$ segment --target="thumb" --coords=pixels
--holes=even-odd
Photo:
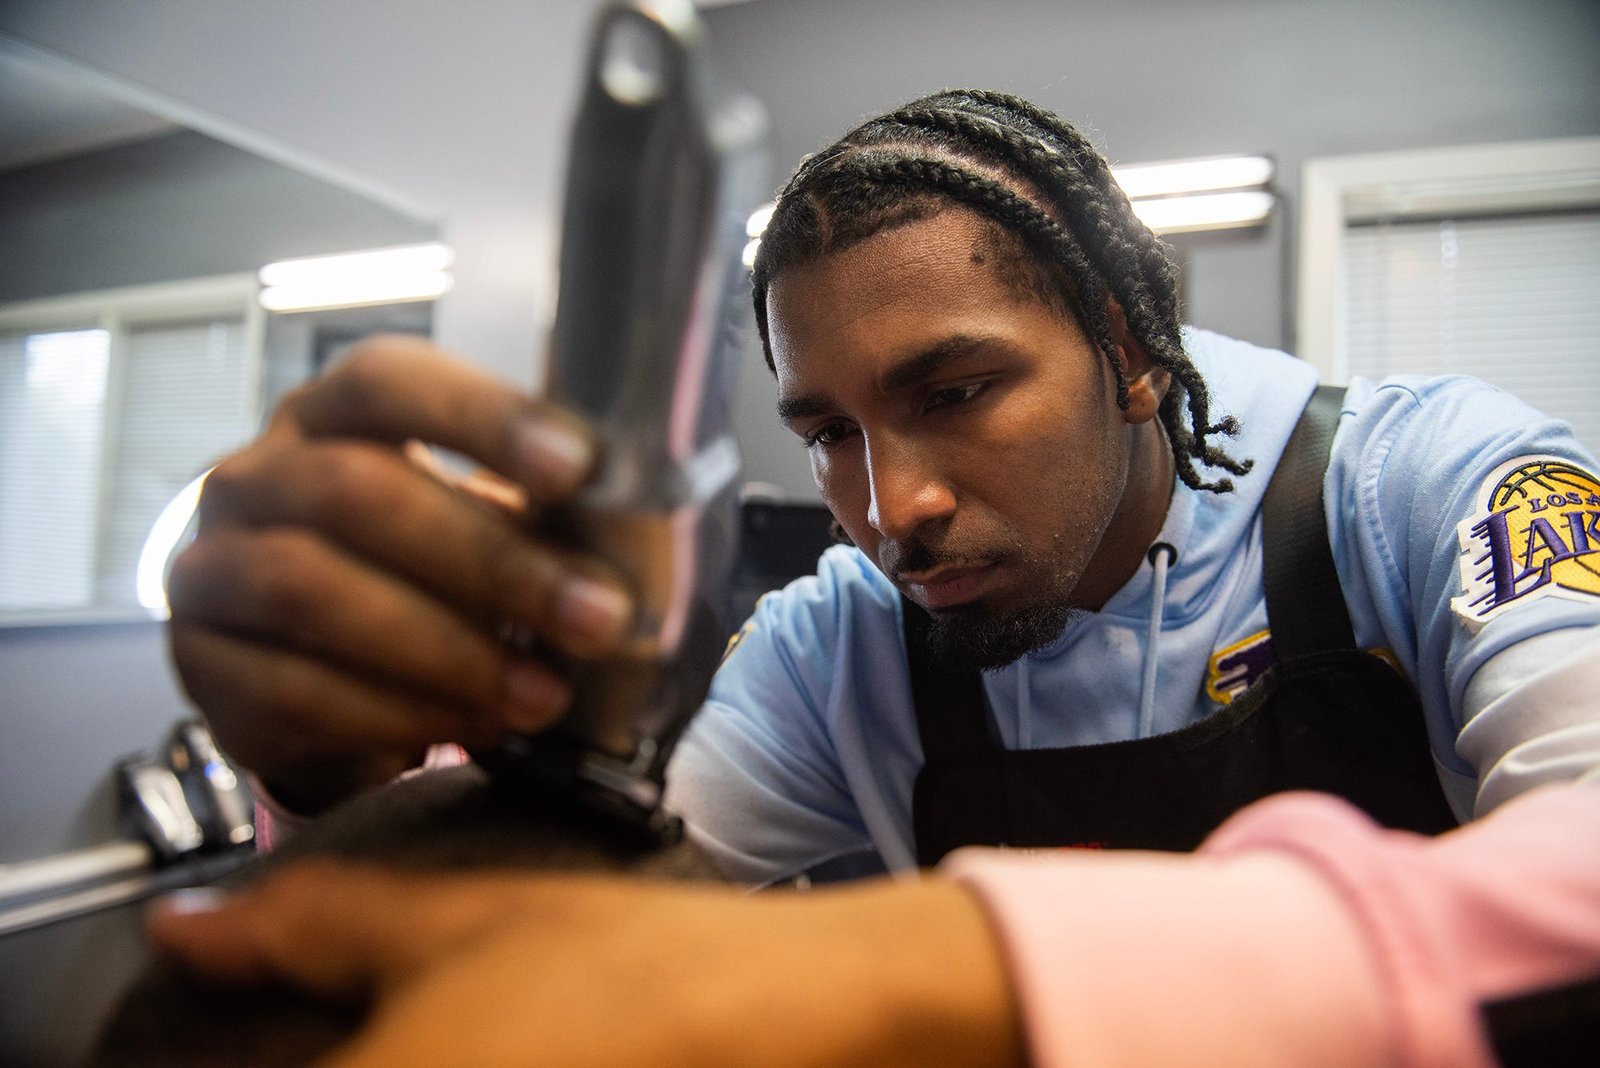
[[[429,959],[482,925],[494,902],[446,894],[440,908],[440,894],[427,892],[434,879],[327,861],[312,861],[293,865],[240,893],[224,894],[207,889],[173,897],[157,904],[148,915],[147,930],[155,952],[180,966],[223,981],[246,984],[279,981],[322,996],[357,999],[402,981]]]

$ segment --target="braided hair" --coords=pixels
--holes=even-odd
[[[1169,249],[1136,217],[1105,161],[1078,131],[1060,118],[1020,98],[997,92],[954,90],[928,96],[859,125],[830,147],[806,159],[781,192],[756,254],[752,282],[756,320],[768,368],[774,367],[766,309],[769,286],[787,268],[812,262],[889,229],[932,216],[955,202],[999,226],[1015,250],[1009,278],[1055,309],[1075,313],[1115,376],[1118,407],[1130,404],[1125,373],[1114,342],[1107,304],[1113,298],[1122,310],[1129,330],[1155,364],[1172,375],[1159,411],[1180,479],[1191,488],[1223,492],[1233,489],[1231,478],[1202,479],[1197,463],[1241,476],[1252,463],[1233,459],[1210,439],[1238,432],[1232,416],[1212,423],[1208,388],[1183,350],[1174,269]]]

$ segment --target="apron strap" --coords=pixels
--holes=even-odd
[[[902,595],[900,605],[913,700],[925,762],[947,761],[991,748],[980,672],[958,671],[934,661],[928,643],[928,633],[932,620],[927,612]]]
[[[1263,578],[1268,619],[1275,658],[1280,662],[1311,653],[1355,649],[1354,634],[1334,564],[1323,505],[1325,476],[1345,390],[1341,387],[1319,386],[1310,398],[1269,483],[1263,502]]]

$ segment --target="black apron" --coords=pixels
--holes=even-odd
[[[960,845],[1190,850],[1239,808],[1279,791],[1304,788],[1340,795],[1388,827],[1435,834],[1458,825],[1438,783],[1418,695],[1387,662],[1357,649],[1333,562],[1322,507],[1322,487],[1343,390],[1318,388],[1287,445],[1263,501],[1264,585],[1275,663],[1239,697],[1213,715],[1184,729],[1146,739],[1057,749],[1005,750],[991,736],[979,675],[945,670],[928,653],[928,613],[902,599],[911,680],[925,762],[914,784],[913,819],[919,863],[929,866]],[[1505,1066],[1593,1064],[1600,1025],[1600,979],[1483,1005],[1483,1018],[1498,1057]]]

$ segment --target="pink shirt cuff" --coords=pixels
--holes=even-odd
[[[1385,831],[1342,801],[1315,794],[1286,794],[1249,806],[1214,833],[1196,856],[1133,852],[959,850],[942,869],[974,889],[991,914],[1013,972],[1035,1062],[1043,1068],[1181,1064],[1192,1068],[1297,1065],[1390,1065],[1489,1068],[1493,1063],[1476,1010],[1480,1001],[1600,973],[1600,789],[1561,785],[1535,791],[1483,820],[1436,839]]]

